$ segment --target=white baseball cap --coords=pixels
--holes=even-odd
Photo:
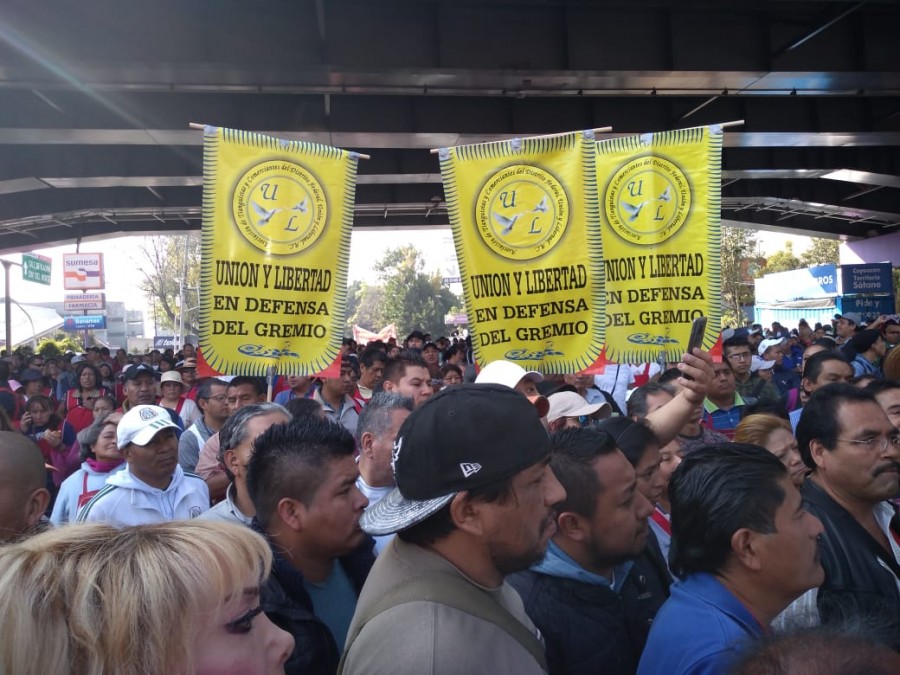
[[[143,446],[149,444],[158,432],[167,428],[173,428],[178,429],[178,425],[173,421],[169,413],[165,408],[154,405],[138,405],[129,410],[122,418],[117,426],[117,447],[121,449],[132,443]]]
[[[758,355],[763,356],[766,350],[774,346],[780,345],[784,340],[783,336],[778,338],[771,338],[765,339],[761,341],[758,347]]]
[[[518,383],[526,376],[531,376],[537,382],[543,381],[543,375],[536,371],[527,371],[517,364],[509,361],[501,360],[497,360],[486,365],[478,374],[475,380],[475,384],[500,384],[514,389]]]
[[[753,355],[751,362],[750,372],[756,372],[762,370],[767,370],[772,368],[777,362],[773,360],[766,360],[761,357]]]

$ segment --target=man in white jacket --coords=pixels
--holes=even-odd
[[[177,426],[163,407],[150,405],[136,405],[124,415],[117,428],[117,445],[128,466],[108,479],[106,486],[90,500],[79,513],[77,522],[102,522],[117,526],[126,526],[197,517],[209,508],[209,494],[205,482],[198,476],[183,471],[178,464],[178,442],[175,433]]]

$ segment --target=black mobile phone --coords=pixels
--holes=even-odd
[[[687,347],[687,353],[691,354],[694,348],[702,348],[708,319],[704,316],[701,316],[693,320],[689,341]]]

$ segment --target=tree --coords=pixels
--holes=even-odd
[[[839,265],[839,241],[819,238],[812,238],[810,247],[807,250],[800,254],[799,259],[801,268],[830,264]]]
[[[156,326],[178,331],[180,317],[179,306],[180,290],[179,280],[184,284],[184,334],[196,334],[197,320],[199,309],[200,237],[194,233],[180,236],[156,236],[146,238],[142,246],[140,259],[135,261],[144,278],[140,288],[152,302]]]
[[[437,335],[443,334],[446,329],[444,321],[445,314],[458,302],[458,298],[443,284],[439,272],[424,274],[424,262],[419,251],[414,246],[408,245],[387,251],[383,258],[375,266],[383,285],[383,300],[381,304],[381,320],[385,323],[395,323],[399,334],[405,334],[413,330],[418,329]]]
[[[346,327],[346,334],[350,336],[354,324],[372,331],[378,331],[388,322],[383,320],[382,311],[382,306],[384,299],[384,289],[380,286],[367,284],[360,281],[354,281],[348,288],[348,297]]]
[[[68,351],[79,353],[83,350],[83,346],[80,336],[70,334],[60,331],[55,334],[53,338],[48,337],[43,339],[38,343],[36,351],[38,353],[46,358],[56,357]]]
[[[767,259],[763,270],[765,274],[794,270],[804,267],[800,260],[793,252],[793,245],[791,241],[786,241],[784,249],[775,253]]]
[[[722,226],[722,242],[721,265],[723,314],[722,319],[722,326],[742,326],[746,322],[743,307],[754,303],[754,289],[752,280],[758,270],[758,264],[755,260],[758,256],[758,243],[752,231],[746,229]]]

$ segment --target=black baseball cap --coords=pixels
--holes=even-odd
[[[148,373],[155,378],[156,376],[156,371],[149,364],[140,363],[131,366],[124,371],[123,376],[123,381],[127,381],[135,378],[144,373]]]
[[[415,409],[404,422],[395,441],[392,461],[397,487],[363,514],[360,522],[363,530],[372,535],[382,535],[402,531],[425,520],[449,503],[457,493],[496,484],[549,457],[550,447],[549,438],[532,403],[522,394],[508,387],[494,384],[463,384],[443,390]]]
[[[43,374],[39,370],[32,368],[24,370],[18,379],[20,383],[24,383],[43,379]]]
[[[424,342],[426,338],[425,334],[418,330],[414,330],[407,336],[406,340],[414,339],[418,339]]]
[[[882,336],[880,330],[874,329],[867,329],[857,333],[847,341],[850,347],[858,353],[861,353],[871,348]]]

